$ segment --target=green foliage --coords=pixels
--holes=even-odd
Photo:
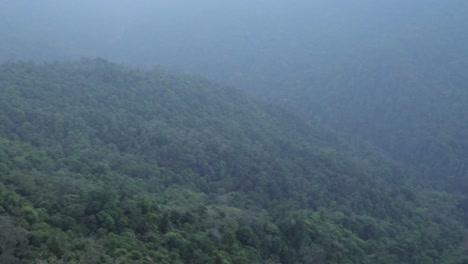
[[[0,258],[27,263],[373,263],[460,263],[467,256],[462,246],[465,239],[466,202],[458,196],[423,187],[415,176],[375,152],[365,149],[356,149],[333,132],[306,122],[265,102],[251,98],[234,89],[217,85],[198,77],[171,75],[159,70],[145,71],[127,68],[98,59],[44,65],[22,62],[12,62],[0,66],[0,218],[2,245],[9,245],[0,254]]]

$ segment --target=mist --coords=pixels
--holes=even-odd
[[[293,72],[305,69],[317,71],[350,63],[387,60],[416,61],[420,64],[448,61],[458,58],[468,40],[464,29],[467,25],[466,15],[468,6],[464,1],[410,1],[241,1],[87,1],[2,1],[0,32],[2,38],[0,56],[1,60],[16,59],[51,60],[90,57],[100,57],[119,62],[150,65],[159,64],[206,75],[231,84],[255,90],[275,84],[282,72]]]

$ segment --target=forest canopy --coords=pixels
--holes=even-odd
[[[0,65],[0,263],[147,263],[448,263],[467,263],[466,234],[468,203],[462,194],[450,193],[426,184],[417,174],[369,147],[350,143],[329,128],[307,122],[293,114],[238,90],[215,83],[201,77],[170,73],[162,69],[143,70],[119,65],[100,59],[82,59],[82,61],[39,64],[17,60]]]

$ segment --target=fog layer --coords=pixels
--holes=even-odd
[[[3,60],[15,58],[43,60],[100,56],[111,60],[141,64],[161,64],[208,75],[235,84],[248,87],[268,86],[281,73],[305,68],[309,69],[329,67],[356,61],[383,60],[387,59],[416,60],[422,65],[428,63],[432,65],[459,59],[461,54],[466,54],[468,5],[463,1],[305,1],[263,1],[216,1],[212,0],[194,1],[48,1],[2,1],[0,12],[0,32],[2,36],[0,56]]]

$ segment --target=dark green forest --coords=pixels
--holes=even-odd
[[[30,62],[6,62],[0,68],[0,263],[352,263],[468,263],[466,230],[468,203],[463,193],[449,192],[429,184],[410,168],[394,161],[369,146],[350,143],[340,135],[318,124],[308,122],[265,101],[247,95],[242,91],[215,83],[200,77],[171,73],[159,68],[144,70],[117,65],[100,59],[38,64]]]

